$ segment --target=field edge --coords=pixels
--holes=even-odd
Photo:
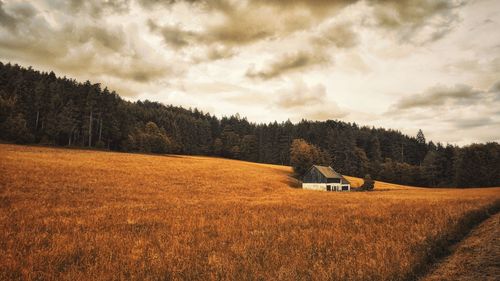
[[[453,254],[456,247],[462,242],[477,228],[483,223],[489,219],[500,213],[500,200],[496,200],[495,202],[488,206],[479,210],[473,211],[468,213],[458,221],[454,229],[442,237],[432,243],[433,245],[431,250],[427,256],[424,262],[415,267],[405,280],[422,280],[440,265],[445,259]]]

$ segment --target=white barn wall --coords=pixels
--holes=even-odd
[[[312,190],[327,191],[327,185],[326,183],[302,183],[302,187],[303,189]],[[335,187],[336,191],[340,191],[342,186],[342,184],[337,184],[329,183],[328,185],[330,185],[333,187]],[[348,190],[346,191],[350,191],[350,184],[343,184],[348,186]]]
[[[302,187],[303,189],[314,190],[321,190],[326,191],[326,184],[320,183],[302,183]]]

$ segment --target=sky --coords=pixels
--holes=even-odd
[[[428,140],[459,145],[500,140],[500,0],[273,0],[164,0],[123,0],[119,1],[75,0],[71,1],[55,0],[24,1],[0,0],[0,61],[11,62],[83,81],[88,80],[106,86],[128,100],[144,99],[191,108],[197,108],[220,117],[238,113],[252,122],[316,120],[336,119],[363,125],[395,129],[412,136],[421,128]]]

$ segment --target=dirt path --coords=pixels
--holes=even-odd
[[[456,245],[451,255],[436,265],[427,276],[423,277],[420,281],[453,280],[457,281],[474,280],[500,280],[500,213],[497,213],[485,221],[473,230],[463,241]]]

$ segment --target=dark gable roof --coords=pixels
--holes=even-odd
[[[348,183],[350,182],[346,179],[339,173],[335,171],[330,167],[329,166],[325,166],[313,165],[314,169],[315,168],[322,174],[327,178],[339,178],[341,179],[343,183]]]

